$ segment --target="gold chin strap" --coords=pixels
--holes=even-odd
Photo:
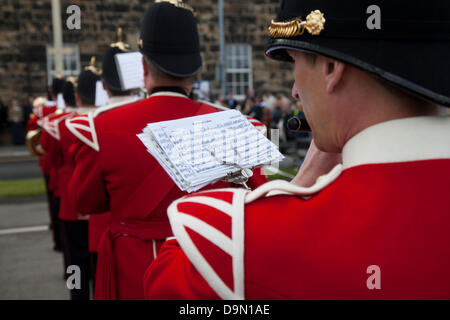
[[[304,22],[300,17],[290,21],[286,22],[275,22],[273,19],[268,29],[269,33],[272,38],[288,38],[301,36],[304,33],[305,29],[312,35],[318,35],[324,30],[324,26],[326,21],[323,14],[319,10],[315,10],[307,16]]]
[[[85,70],[87,70],[93,72],[95,74],[100,76],[102,73],[102,71],[100,69],[96,68],[95,63],[96,65],[96,60],[95,56],[92,56],[90,61],[90,65],[86,67],[85,66]]]
[[[123,41],[123,32],[122,28],[119,27],[117,31],[117,42],[113,43],[111,43],[110,47],[116,47],[120,49],[121,51],[128,52],[131,50],[130,47],[130,45],[124,42]]]
[[[194,12],[194,9],[190,6],[189,5],[182,2],[182,0],[156,0],[155,3],[166,2],[171,4],[175,6],[175,7],[182,8],[188,10],[192,12]]]

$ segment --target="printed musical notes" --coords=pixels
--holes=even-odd
[[[231,110],[170,121],[149,124],[138,137],[147,148],[148,152],[159,162],[182,191],[193,192],[207,185],[223,178],[228,174],[236,172],[241,169],[254,168],[267,164],[279,162],[284,158],[275,145],[262,134],[239,112],[235,110]]]
[[[131,52],[129,53],[123,53],[115,55],[116,63],[122,88],[124,91],[133,89],[144,88],[144,75],[142,61],[142,54],[139,52]]]

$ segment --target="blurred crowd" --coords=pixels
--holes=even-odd
[[[0,145],[21,145],[25,144],[26,125],[33,111],[33,105],[34,97],[29,97],[27,105],[20,104],[19,99],[13,99],[7,104],[0,100]]]
[[[301,103],[283,94],[275,94],[268,92],[262,95],[256,95],[254,90],[249,90],[246,97],[242,102],[235,99],[233,93],[229,92],[225,98],[219,96],[215,99],[211,99],[208,93],[203,93],[203,99],[232,109],[236,109],[247,115],[260,121],[265,124],[267,128],[274,129],[279,129],[280,142],[292,142],[299,139],[308,137],[308,134],[289,131],[287,128],[287,122],[291,117],[296,116],[304,119]],[[22,106],[17,99],[14,99],[7,105],[0,101],[0,134],[3,138],[0,141],[0,145],[8,144],[21,145],[25,144],[26,125],[33,110],[33,102],[34,98],[30,96],[28,104]]]
[[[280,146],[283,150],[283,144],[288,143],[295,143],[310,138],[308,133],[301,133],[288,130],[287,123],[289,119],[295,116],[301,119],[305,119],[301,103],[284,94],[274,94],[268,91],[262,95],[256,95],[254,90],[250,89],[247,93],[245,100],[241,101],[237,101],[234,97],[232,92],[229,92],[225,98],[219,96],[214,102],[228,108],[236,109],[249,116],[260,121],[265,124],[268,129],[279,129]]]

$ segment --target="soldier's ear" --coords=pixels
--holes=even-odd
[[[149,68],[146,60],[144,56],[143,55],[142,59],[144,74],[144,78],[146,78],[148,76],[149,72]]]
[[[76,90],[74,94],[75,96],[75,100],[77,108],[78,106],[82,106],[83,105],[82,100],[78,92]]]
[[[332,59],[328,58],[324,58],[323,70],[325,79],[326,89],[327,93],[333,93],[342,82],[343,80],[344,73],[346,69],[346,65],[342,62]]]
[[[113,97],[112,96],[112,95],[110,91],[106,85],[104,81],[102,81],[102,85],[104,89],[107,93],[109,98]]]

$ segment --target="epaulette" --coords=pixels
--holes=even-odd
[[[72,113],[63,113],[55,114],[55,113],[38,120],[37,123],[38,125],[54,138],[59,141],[61,137],[60,138],[59,124],[64,120],[72,115]]]
[[[94,111],[92,111],[87,113],[76,116],[66,120],[66,126],[71,133],[80,140],[84,143],[98,152],[99,150],[99,146],[94,120]]]
[[[136,98],[130,97],[130,99],[125,99],[113,104],[108,104],[105,106],[95,109],[91,111],[72,118],[66,120],[66,126],[73,135],[93,149],[98,152],[100,148],[96,131],[94,119],[101,114],[114,109],[120,107],[136,102],[140,100],[140,98]]]
[[[168,215],[173,232],[179,244],[190,261],[220,298],[238,300],[245,299],[245,288],[244,241],[245,231],[244,218],[245,206],[261,198],[283,194],[306,198],[313,196],[336,180],[343,171],[343,165],[338,165],[328,174],[320,178],[314,186],[307,188],[298,187],[286,181],[276,180],[263,185],[251,192],[244,189],[222,189],[206,191],[184,197],[172,203],[168,209]]]

